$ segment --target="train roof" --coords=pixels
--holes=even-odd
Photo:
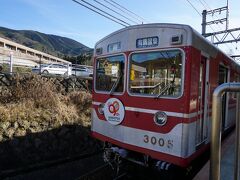
[[[153,23],[151,24],[144,24],[129,26],[125,28],[121,29],[110,34],[97,42],[95,46],[95,50],[100,47],[105,47],[103,50],[105,55],[106,53],[107,55],[107,45],[115,42],[122,41],[123,41],[124,46],[122,50],[130,51],[133,50],[140,50],[136,48],[136,40],[138,38],[139,38],[152,36],[161,34],[161,32],[168,30],[166,36],[166,32],[164,35],[162,41],[160,38],[160,42],[166,43],[163,45],[166,47],[177,47],[181,45],[177,44],[169,46],[170,45],[165,42],[170,39],[167,35],[171,36],[178,33],[183,34],[184,38],[183,43],[181,46],[192,46],[200,50],[211,57],[216,57],[219,51],[220,52],[229,58],[232,59],[233,62],[239,66],[234,60],[213,44],[205,38],[199,33],[190,26],[188,25],[182,24],[160,23]],[[128,41],[132,38],[134,41]]]

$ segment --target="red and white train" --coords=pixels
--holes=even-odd
[[[210,136],[212,101],[213,90],[221,83],[239,81],[240,66],[188,25],[157,23],[159,24],[146,24],[127,27],[111,34],[96,43],[94,55],[94,78],[92,118],[92,136],[105,142],[105,155],[111,152],[144,165],[154,162],[154,166],[160,166],[166,169],[171,164],[185,168],[189,166],[194,159],[208,149]],[[229,93],[223,96],[222,129],[224,132],[235,124],[236,102],[235,93]]]

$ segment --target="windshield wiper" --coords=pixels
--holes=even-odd
[[[162,95],[168,90],[173,87],[174,87],[174,81],[171,81],[171,82],[167,84],[167,85],[162,88],[162,89],[156,97],[157,98],[158,98]]]
[[[120,80],[122,76],[122,73],[119,73],[119,75],[117,79],[114,83],[110,91],[110,95],[114,94],[112,93],[115,92],[116,89],[119,84]]]

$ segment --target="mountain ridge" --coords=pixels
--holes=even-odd
[[[52,55],[61,58],[68,56],[77,56],[81,55],[85,53],[90,53],[91,55],[93,51],[94,50],[90,48],[77,41],[70,38],[60,36],[51,34],[47,34],[40,32],[32,30],[16,30],[4,27],[0,27],[0,37],[8,39],[15,42],[26,46]]]

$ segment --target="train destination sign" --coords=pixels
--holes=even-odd
[[[139,48],[155,47],[158,46],[159,40],[160,39],[156,36],[152,37],[141,38],[136,40],[136,47]]]

